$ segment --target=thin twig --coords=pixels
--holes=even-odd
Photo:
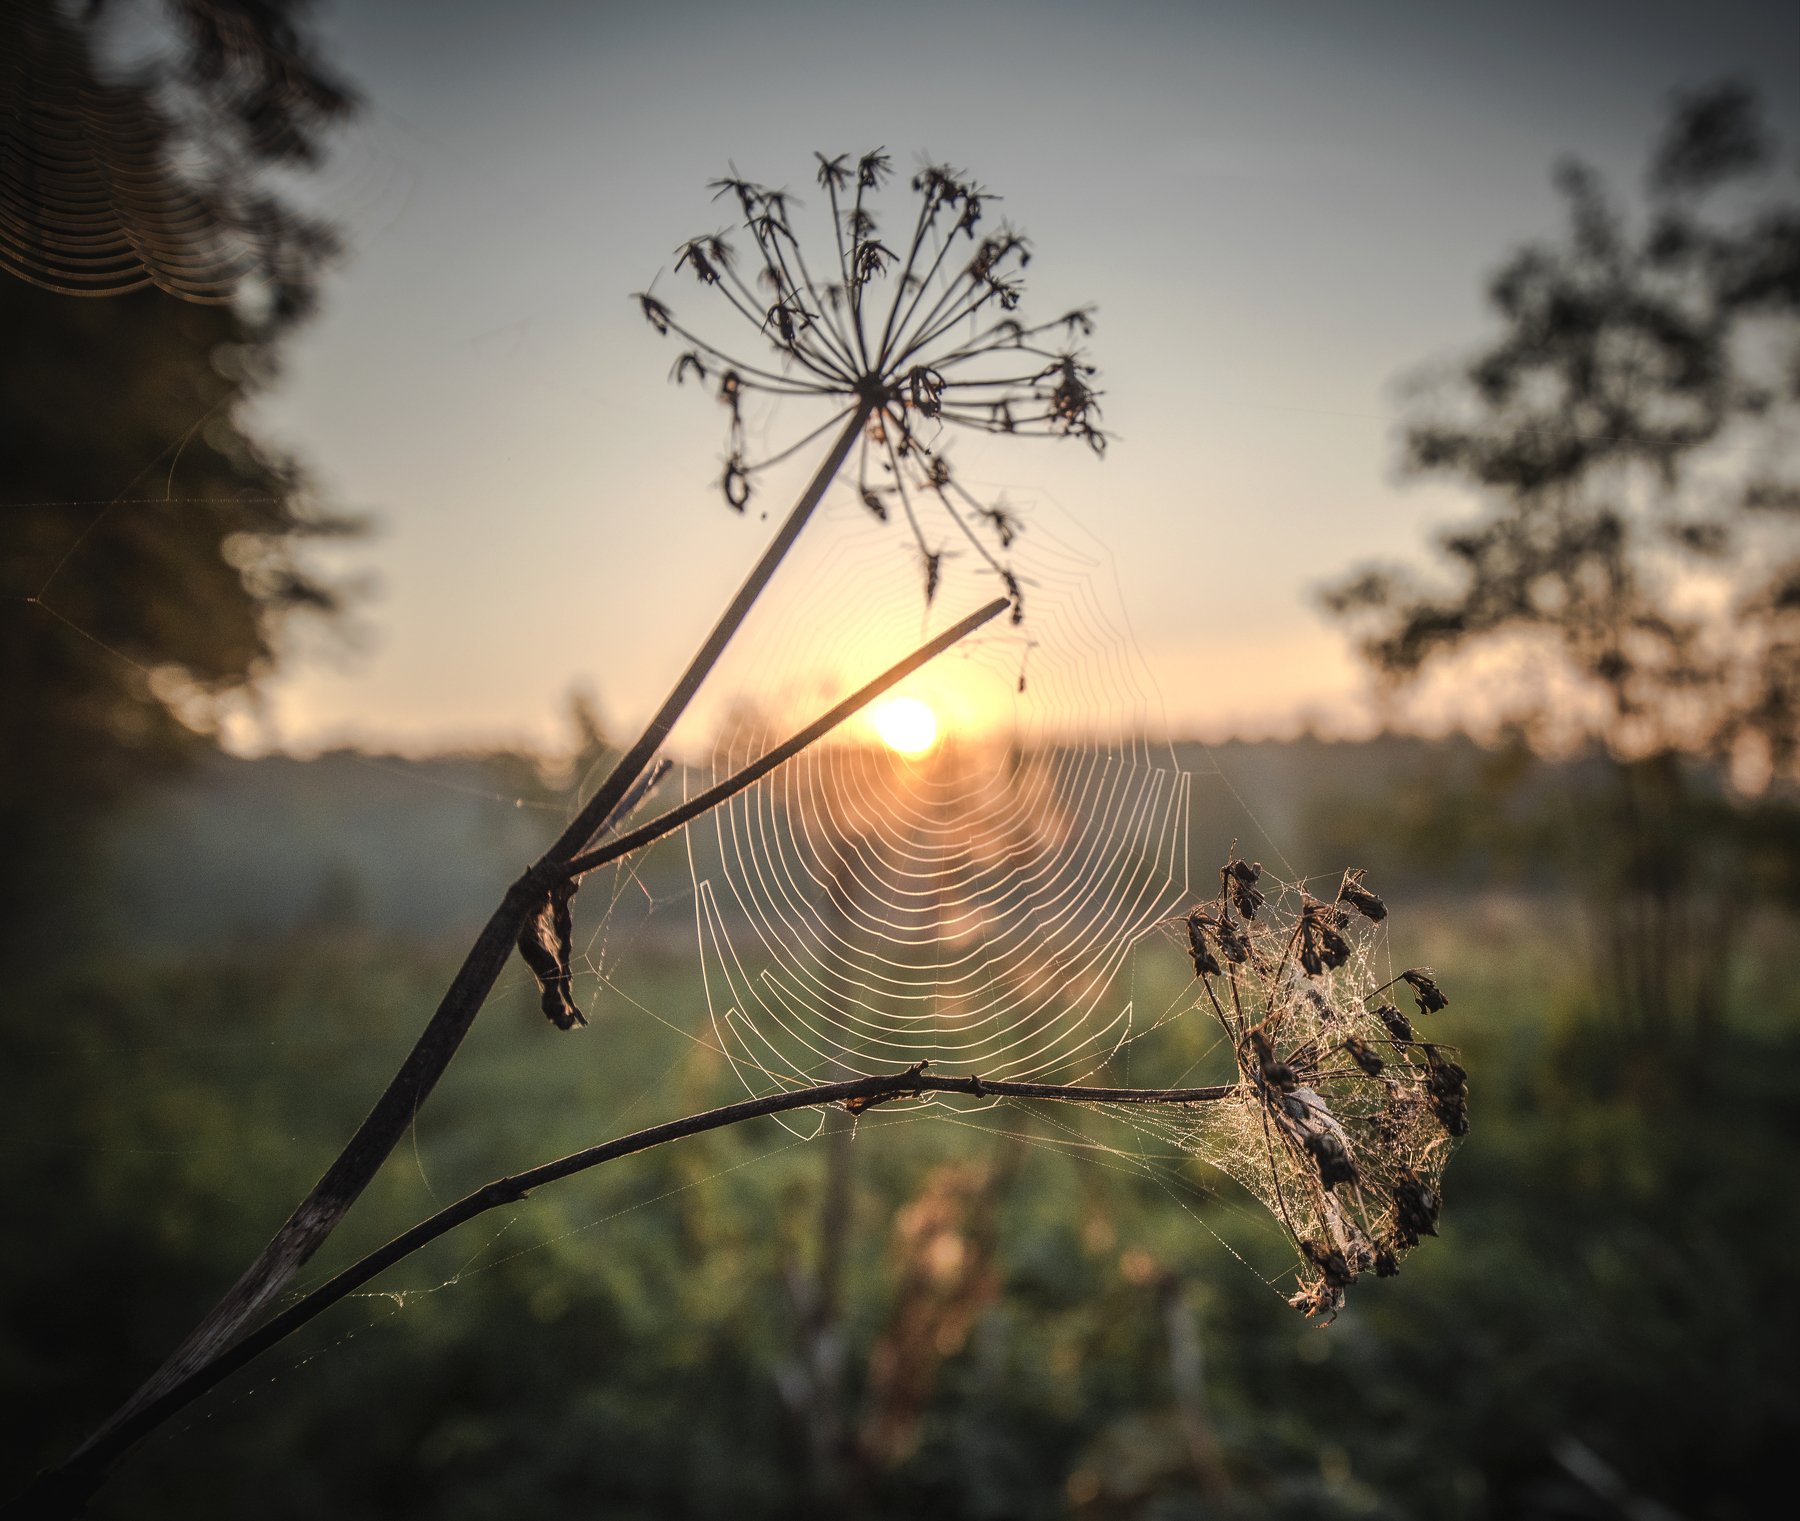
[[[84,1496],[113,1463],[142,1437],[222,1381],[392,1266],[457,1227],[493,1209],[515,1204],[534,1190],[609,1162],[684,1138],[765,1116],[842,1103],[860,1112],[881,1103],[935,1093],[1077,1103],[1181,1106],[1222,1100],[1237,1091],[1235,1084],[1176,1089],[1101,1088],[938,1076],[922,1071],[922,1065],[904,1071],[840,1081],[753,1098],[651,1127],[490,1182],[375,1249],[115,1425],[59,1469],[46,1472],[7,1511],[55,1514],[54,1502],[63,1495]]]
[[[566,863],[564,870],[570,876],[580,876],[638,850],[705,813],[745,789],[827,733],[936,656],[1009,608],[1009,599],[998,598],[959,621],[754,762],[701,793],[616,840],[587,851]]]
[[[624,821],[633,816],[672,768],[673,763],[668,757],[660,757],[632,786],[617,808],[602,824],[588,844],[590,848],[595,841],[615,832]]]

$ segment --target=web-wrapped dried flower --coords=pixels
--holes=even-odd
[[[1216,1020],[1236,1054],[1240,1084],[1229,1098],[1191,1116],[1191,1148],[1212,1159],[1264,1201],[1289,1234],[1307,1275],[1290,1302],[1310,1315],[1328,1319],[1341,1310],[1346,1292],[1365,1270],[1391,1277],[1423,1236],[1436,1234],[1438,1179],[1457,1138],[1468,1132],[1467,1074],[1440,1046],[1416,1041],[1411,1021],[1383,996],[1398,982],[1413,990],[1423,1011],[1437,1012],[1449,1004],[1433,973],[1415,967],[1383,981],[1370,973],[1387,916],[1386,905],[1351,871],[1330,902],[1296,886],[1260,891],[1261,869],[1232,857],[1221,872],[1218,898],[1194,907],[1185,918],[1201,1007]],[[1218,954],[1225,925],[1237,939],[1237,955]]]

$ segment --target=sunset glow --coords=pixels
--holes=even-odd
[[[915,697],[896,697],[879,704],[869,711],[869,720],[882,742],[901,755],[914,756],[926,753],[936,741],[938,730],[937,719],[931,708]]]

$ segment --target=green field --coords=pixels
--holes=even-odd
[[[1320,1330],[1287,1307],[1293,1254],[1264,1214],[1216,1173],[1100,1113],[890,1106],[814,1137],[762,1120],[603,1167],[466,1226],[336,1309],[154,1437],[95,1502],[96,1516],[776,1516],[832,1509],[864,1516],[1604,1516],[1647,1496],[1687,1517],[1751,1516],[1748,1494],[1800,1417],[1790,1371],[1800,1310],[1787,1282],[1800,1239],[1797,964],[1791,921],[1772,915],[1742,937],[1725,1029],[1650,1049],[1622,1038],[1594,1009],[1572,909],[1552,892],[1396,893],[1395,963],[1437,966],[1455,1002],[1434,1027],[1470,1069],[1474,1129],[1447,1172],[1443,1226],[1393,1281],[1359,1283],[1337,1323]],[[382,927],[343,909],[208,949],[118,942],[24,993],[6,1024],[0,1080],[16,1241],[4,1258],[6,1470],[18,1479],[78,1438],[193,1323],[334,1155],[441,991],[459,947]],[[307,1283],[488,1178],[743,1092],[712,1042],[677,857],[583,926],[591,966],[577,986],[593,1026],[562,1036],[545,1024],[523,969],[510,973],[437,1094]],[[1167,1079],[1207,1053],[1211,1036],[1195,1017],[1177,1018],[1114,1062],[1113,1077]],[[1189,996],[1180,946],[1151,937],[1125,974],[1141,1025]]]

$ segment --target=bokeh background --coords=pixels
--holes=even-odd
[[[409,1261],[157,1435],[94,1504],[95,1515],[694,1515],[1728,1517],[1747,1515],[1796,1425],[1800,1019],[1794,742],[1800,18],[1790,6],[1115,5],[403,6],[7,1],[0,59],[0,409],[0,825],[0,1142],[7,1164],[4,1487],[63,1455],[191,1326],[321,1172],[402,1055],[489,907],[648,713],[769,530],[719,501],[723,414],[686,387],[627,294],[693,301],[673,250],[730,220],[706,186],[728,168],[808,194],[813,150],[940,155],[977,173],[1034,239],[1033,309],[1097,302],[1109,454],[1015,440],[957,444],[958,471],[1083,536],[1191,788],[1196,889],[1234,839],[1283,877],[1363,867],[1390,903],[1396,965],[1434,965],[1454,1000],[1436,1028],[1471,1073],[1474,1130],[1447,1172],[1442,1234],[1322,1330],[1293,1312],[1279,1231],[1202,1164],[1157,1155],[1098,1115],[875,1113],[806,1141],[768,1121],[688,1142],[568,1182]],[[686,852],[676,839],[578,899],[580,1035],[551,1030],[522,967],[508,975],[443,1087],[309,1279],[492,1176],[740,1092],[709,1037]],[[1151,935],[1127,962],[1134,1006],[1179,1010],[1192,973],[1174,937]],[[755,693],[753,650],[693,717],[686,754]],[[1162,1034],[1171,1071],[1204,1047],[1177,1019]],[[752,416],[759,438],[793,432],[792,411]]]

